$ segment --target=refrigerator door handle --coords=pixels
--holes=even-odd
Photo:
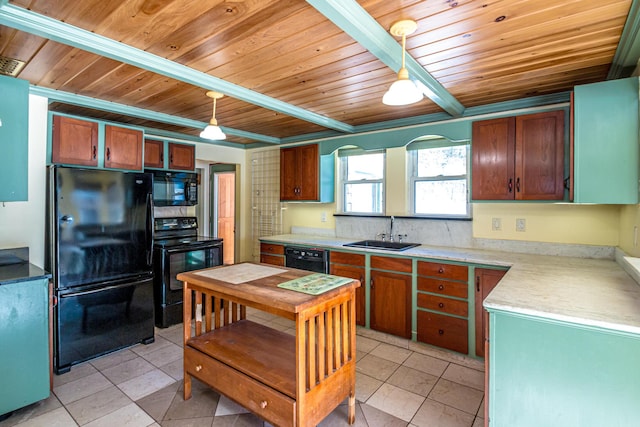
[[[153,237],[153,215],[154,211],[153,202],[153,197],[152,193],[147,193],[147,222],[146,227],[147,241],[149,242],[149,246],[147,250],[147,265],[151,267],[153,258],[152,256],[153,252],[153,246],[154,242]]]

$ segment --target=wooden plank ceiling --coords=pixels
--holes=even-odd
[[[117,41],[272,98],[352,126],[438,113],[444,111],[428,98],[411,106],[393,107],[382,105],[381,97],[396,77],[396,73],[310,4],[302,0],[248,0],[242,1],[192,0],[11,0],[8,4]],[[359,5],[386,30],[398,19],[413,18],[418,24],[417,32],[407,38],[407,52],[466,108],[571,90],[574,85],[606,80],[631,4],[631,0],[487,0],[481,1],[449,0],[358,0]],[[27,62],[17,77],[27,80],[33,85],[112,102],[200,122],[209,122],[213,107],[205,92],[216,88],[191,84],[55,41],[34,33],[0,25],[0,55]],[[216,116],[222,127],[282,138],[327,131],[327,127],[228,96],[218,101]],[[59,102],[50,105],[54,110],[198,136],[200,129],[80,106]],[[229,142],[252,143],[252,138],[229,136]]]

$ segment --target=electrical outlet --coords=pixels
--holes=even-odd
[[[516,221],[516,231],[518,232],[522,232],[526,231],[526,219],[522,218],[517,218]]]
[[[500,231],[501,229],[501,218],[492,218],[492,230],[495,231]]]
[[[321,222],[326,222],[327,220],[327,216],[326,212],[323,211],[321,214]]]

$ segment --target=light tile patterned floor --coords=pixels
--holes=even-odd
[[[192,399],[184,401],[182,397],[182,327],[177,325],[166,329],[157,329],[155,343],[148,345],[137,345],[73,367],[69,373],[54,377],[54,389],[50,398],[19,410],[6,420],[0,423],[0,427],[19,426],[23,427],[56,426],[123,427],[162,426],[166,427],[269,426],[236,404],[194,379]],[[482,362],[468,357],[358,327],[356,377],[356,426],[483,427],[484,374]],[[250,319],[293,334],[293,323],[261,312],[249,311]],[[346,405],[342,404],[321,423],[321,427],[346,426]]]

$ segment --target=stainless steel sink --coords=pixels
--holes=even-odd
[[[351,247],[377,249],[393,251],[401,251],[421,245],[418,243],[394,242],[383,241],[377,240],[363,240],[345,244],[342,246]]]

